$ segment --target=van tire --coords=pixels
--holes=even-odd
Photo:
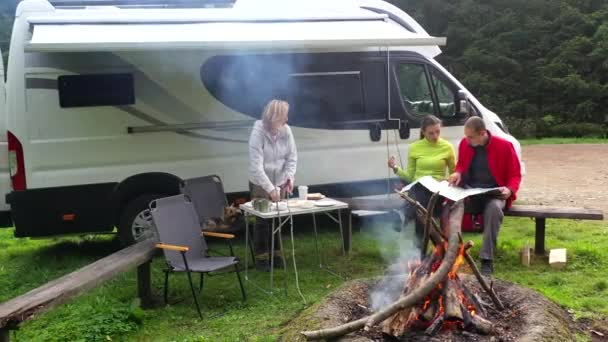
[[[155,233],[151,224],[151,218],[149,214],[146,215],[145,212],[149,207],[150,202],[154,200],[166,196],[159,194],[143,194],[128,202],[126,206],[122,209],[119,220],[118,229],[118,237],[123,245],[130,245],[151,236]]]

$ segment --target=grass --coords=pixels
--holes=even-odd
[[[309,232],[301,232],[295,236],[300,285],[308,304],[298,296],[292,272],[288,273],[286,297],[282,292],[272,298],[247,284],[248,301],[242,303],[234,274],[221,274],[206,279],[202,300],[204,319],[200,320],[196,314],[185,276],[175,275],[171,277],[170,305],[144,311],[139,309],[136,297],[136,276],[134,271],[123,274],[100,287],[25,323],[13,338],[17,341],[243,341],[272,341],[278,339],[284,328],[292,319],[305,311],[309,311],[328,294],[345,281],[318,269],[314,249],[314,240]],[[496,276],[537,290],[561,305],[574,311],[577,317],[608,317],[608,283],[605,276],[608,269],[608,226],[606,222],[585,222],[566,220],[547,220],[547,248],[568,248],[568,266],[563,270],[553,270],[542,260],[535,259],[529,269],[519,265],[518,251],[527,242],[532,246],[534,239],[534,225],[532,220],[519,218],[506,218],[499,239],[496,266]],[[37,240],[12,238],[12,230],[0,230],[0,302],[6,301],[119,249],[117,243],[109,236],[83,240]],[[402,253],[412,253],[407,244],[399,246],[397,242],[404,242],[403,236],[381,223],[368,223],[361,232],[356,231],[353,238],[353,250],[349,257],[341,257],[336,229],[328,229],[320,236],[325,255],[335,269],[352,278],[362,278],[381,274],[388,260],[394,260]],[[158,257],[152,264],[153,292],[158,298],[162,297],[162,270],[164,261]],[[269,274],[251,270],[249,275],[256,283],[267,285]],[[469,234],[464,238],[475,240],[473,255],[477,254],[481,236],[477,234]],[[275,274],[275,284],[282,285],[285,279],[282,271]],[[239,243],[237,254],[244,255],[243,243]],[[291,256],[290,242],[284,244]]]
[[[530,139],[520,139],[519,141],[522,146],[530,145],[553,144],[598,144],[602,143],[604,144],[608,143],[608,138],[594,138],[590,137],[582,138],[565,138],[554,137],[550,138]]]

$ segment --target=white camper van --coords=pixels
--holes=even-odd
[[[178,193],[180,180],[214,173],[222,177],[227,193],[247,194],[248,139],[253,121],[259,118],[263,106],[270,98],[283,98],[290,103],[289,122],[296,139],[299,157],[296,182],[335,196],[358,196],[386,191],[386,159],[389,154],[400,154],[406,160],[408,143],[417,139],[420,118],[433,113],[444,120],[443,136],[456,144],[462,136],[463,121],[472,114],[483,117],[492,134],[508,137],[520,152],[519,144],[505,132],[501,120],[487,109],[434,59],[446,39],[429,36],[408,14],[385,2],[377,0],[275,2],[267,8],[260,2],[240,0],[225,7],[210,8],[203,0],[179,0],[175,6],[156,0],[24,0],[18,5],[11,43],[6,85],[6,103],[0,106],[0,129],[6,129],[7,150],[0,154],[2,204],[4,225],[15,225],[15,237],[41,237],[54,235],[117,231],[123,240],[130,243],[143,235],[146,220],[140,215],[152,199]]]

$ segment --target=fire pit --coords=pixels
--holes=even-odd
[[[481,287],[473,275],[460,272],[459,276],[461,283],[471,292],[477,294],[485,309],[486,313],[485,319],[492,323],[493,331],[489,336],[478,332],[452,328],[445,328],[438,331],[432,336],[428,335],[424,326],[417,329],[410,329],[398,338],[387,335],[383,330],[383,326],[379,325],[368,331],[361,329],[340,337],[339,341],[451,341],[455,342],[466,341],[567,341],[573,339],[574,324],[567,313],[561,308],[537,292],[506,281],[495,280],[493,286],[505,305],[505,310],[499,311],[494,308],[489,297]],[[372,314],[370,299],[370,292],[381,279],[368,279],[349,282],[328,297],[311,316],[303,318],[307,322],[316,322],[315,327],[323,329],[338,326]]]
[[[369,297],[367,289],[357,296],[351,295],[341,305],[346,308],[347,319],[332,327],[301,333],[309,340],[334,338],[353,333],[372,338],[397,341],[428,340],[512,340],[521,338],[522,318],[530,302],[528,295],[508,298],[509,305],[505,306],[495,291],[493,282],[488,283],[486,278],[482,277],[468,251],[473,242],[463,243],[458,227],[449,227],[449,224],[460,224],[444,220],[448,223],[443,229],[427,214],[432,212],[438,196],[434,194],[426,208],[404,195],[405,199],[417,205],[420,218],[425,222],[425,232],[421,252],[422,261],[410,262],[407,267],[405,277],[392,279],[402,288],[401,295],[376,310],[370,309],[368,301],[362,299]],[[471,269],[476,281],[464,280],[458,272],[463,263]],[[435,246],[431,254],[426,253],[429,240]],[[558,324],[552,328],[557,331],[556,327],[563,327],[563,324]],[[542,321],[543,326],[552,325]],[[511,293],[510,289],[505,288],[506,293]],[[549,306],[543,305],[543,309]]]

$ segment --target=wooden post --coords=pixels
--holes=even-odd
[[[142,308],[148,308],[152,306],[151,281],[151,274],[150,267],[151,261],[147,261],[140,265],[137,269],[138,295],[140,299]]]
[[[535,232],[535,254],[537,255],[544,256],[545,252],[545,223],[546,219],[544,218],[537,217],[535,220],[536,231]]]
[[[6,327],[2,327],[4,328],[0,328],[0,342],[9,342],[10,340],[10,330]]]

